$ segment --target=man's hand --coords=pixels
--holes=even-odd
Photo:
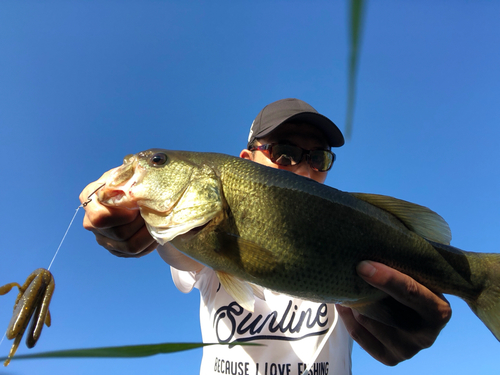
[[[118,209],[101,205],[93,194],[90,201],[85,207],[85,215],[83,223],[84,228],[94,233],[98,243],[105,248],[112,254],[121,257],[140,257],[150,253],[159,245],[150,235],[138,210]],[[83,203],[88,201],[89,195],[105,182],[106,178],[111,171],[107,171],[99,180],[90,184],[84,189],[80,195],[80,201]]]
[[[348,331],[353,339],[372,356],[379,361],[387,365],[392,366],[412,357],[421,350],[429,347],[433,344],[441,330],[447,323],[451,317],[451,307],[445,298],[441,295],[437,295],[408,276],[380,263],[369,261],[359,263],[357,270],[360,277],[373,286],[383,291],[400,303],[412,309],[420,316],[419,329],[411,332],[393,327],[364,316],[353,309],[337,305],[337,309]]]

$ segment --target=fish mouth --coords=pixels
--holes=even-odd
[[[131,209],[139,209],[138,205],[133,203],[125,190],[113,188],[109,188],[103,187],[97,194],[98,199],[100,203],[107,206],[121,207]]]
[[[97,193],[97,200],[103,205],[111,207],[116,207],[136,210],[139,209],[138,200],[134,193],[134,187],[140,183],[146,174],[146,171],[138,165],[136,166],[128,164],[119,167],[110,174],[104,185]]]

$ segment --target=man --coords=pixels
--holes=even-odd
[[[251,313],[240,307],[221,287],[213,271],[181,253],[168,243],[157,249],[161,257],[172,266],[172,274],[175,285],[183,292],[189,292],[194,286],[201,291],[200,317],[204,342],[233,342],[238,341],[264,343],[267,347],[249,347],[213,346],[205,348],[201,369],[201,374],[234,373],[268,374],[277,373],[301,374],[310,363],[316,371],[331,374],[350,374],[352,338],[376,359],[387,365],[394,365],[413,356],[422,349],[430,346],[451,316],[451,309],[444,297],[433,293],[407,276],[384,265],[367,260],[360,263],[356,270],[365,281],[387,293],[400,303],[418,314],[420,321],[415,324],[418,329],[410,331],[393,327],[366,317],[348,308],[300,300],[264,290],[264,299],[256,298],[255,312]],[[343,135],[335,124],[306,103],[296,99],[285,99],[269,104],[259,113],[251,127],[247,149],[241,150],[240,157],[274,168],[284,169],[323,184],[335,158],[330,148],[344,145]],[[98,242],[116,256],[139,257],[152,251],[159,246],[148,233],[137,211],[120,210],[102,206],[94,201],[86,207],[84,227],[94,232]],[[87,186],[80,197],[83,202],[106,176],[106,173],[100,180]]]

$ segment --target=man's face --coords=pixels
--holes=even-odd
[[[273,143],[286,142],[293,144],[307,150],[318,149],[330,149],[324,135],[317,127],[307,124],[296,124],[284,123],[264,138],[259,138],[257,144],[258,145]],[[275,164],[260,151],[241,150],[240,157],[245,158],[270,167],[274,168],[287,170],[299,175],[310,178],[323,184],[327,176],[327,172],[320,172],[313,170],[304,158],[301,163],[293,166],[283,166]]]

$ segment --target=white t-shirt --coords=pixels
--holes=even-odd
[[[235,375],[301,375],[306,369],[332,324],[336,324],[327,342],[315,360],[308,375],[351,375],[351,355],[353,342],[337,312],[333,304],[325,304],[306,301],[265,290],[265,301],[255,297],[255,311],[252,313],[240,307],[221,285],[213,269],[205,267],[199,272],[180,271],[171,266],[172,277],[177,288],[187,294],[194,287],[200,290],[200,319],[203,343],[221,343],[244,342],[263,344],[267,346],[244,346],[216,345],[204,347],[200,375],[210,375],[228,374]]]

